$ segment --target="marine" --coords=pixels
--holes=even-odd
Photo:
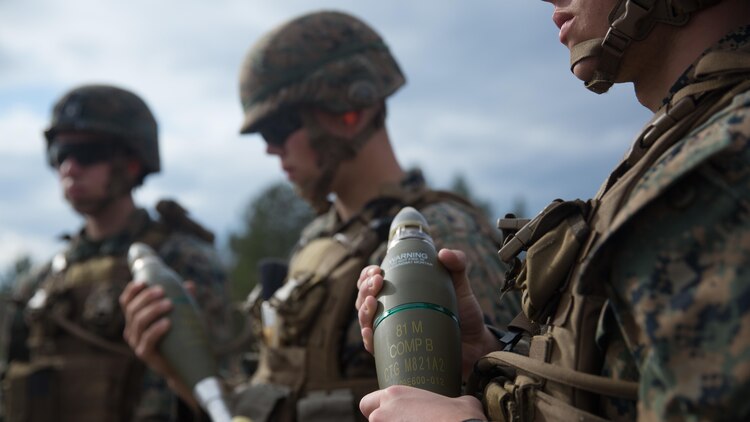
[[[750,409],[746,399],[750,386],[747,332],[750,255],[748,199],[750,181],[750,3],[742,0],[545,0],[554,5],[553,21],[560,29],[560,41],[571,50],[571,70],[593,92],[604,93],[615,83],[633,82],[638,100],[655,114],[637,135],[625,157],[604,182],[594,199],[554,202],[530,222],[506,221],[510,235],[500,253],[514,264],[506,288],[522,290],[522,331],[499,337],[480,325],[463,324],[465,372],[474,393],[452,400],[404,387],[386,389],[366,396],[359,407],[371,421],[403,419],[441,417],[457,420],[559,421],[568,420],[748,420]],[[363,270],[357,304],[366,344],[369,348],[373,299],[383,281],[377,267]],[[478,312],[462,272],[465,267],[460,251],[441,251],[443,263],[453,271],[456,289],[466,300],[461,316]],[[531,340],[527,350],[513,345],[524,337]],[[524,263],[514,256],[526,250]]]
[[[76,233],[65,237],[66,247],[49,262],[15,284],[14,305],[8,311],[13,319],[9,335],[8,366],[2,385],[6,421],[158,421],[191,420],[196,416],[167,387],[165,380],[142,364],[123,339],[124,317],[117,300],[121,291],[132,278],[126,262],[127,249],[135,241],[143,242],[153,247],[172,268],[194,284],[198,303],[217,340],[225,336],[225,272],[212,245],[213,234],[191,219],[186,210],[172,199],[160,200],[156,207],[158,219],[134,203],[133,192],[147,176],[160,171],[157,122],[145,102],[133,92],[111,85],[81,85],[67,92],[55,103],[49,128],[44,132],[48,162],[58,176],[65,199],[84,220],[84,226]]]
[[[291,255],[287,278],[259,286],[251,296],[251,318],[262,341],[259,366],[248,386],[236,397],[235,413],[257,420],[361,420],[357,407],[361,397],[377,388],[373,357],[363,348],[354,306],[359,271],[365,266],[383,261],[390,219],[406,204],[419,209],[429,222],[437,245],[465,248],[470,258],[473,289],[484,298],[481,318],[489,324],[504,326],[519,312],[518,299],[511,294],[501,302],[492,300],[503,284],[504,266],[494,254],[499,244],[499,233],[476,207],[456,195],[429,189],[419,171],[405,171],[398,162],[386,126],[386,100],[405,84],[405,77],[383,38],[359,18],[337,11],[316,11],[293,18],[267,33],[250,48],[240,72],[240,96],[245,116],[240,133],[259,133],[266,143],[266,153],[276,157],[299,195],[315,208],[319,215],[306,227]],[[133,348],[153,349],[151,343],[135,335],[129,342]],[[132,315],[135,325],[143,321],[135,310]],[[147,362],[158,361],[152,354],[142,355]]]

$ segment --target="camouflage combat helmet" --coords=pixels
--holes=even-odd
[[[149,108],[141,98],[129,91],[109,85],[86,85],[75,88],[63,96],[54,106],[51,123],[45,134],[48,149],[56,134],[65,131],[89,131],[110,135],[134,152],[144,165],[144,175],[160,171],[160,161],[158,143],[157,123]]]
[[[284,108],[301,105],[312,105],[331,112],[340,113],[365,108],[376,104],[392,94],[405,83],[405,78],[382,38],[369,26],[353,16],[341,12],[323,11],[303,15],[279,26],[256,43],[249,51],[242,67],[240,77],[240,96],[245,117],[240,133],[255,133],[263,119]]]
[[[592,91],[598,93],[604,93],[613,85],[623,56],[631,43],[645,39],[657,23],[679,26],[685,25],[693,13],[718,3],[722,0],[619,0],[609,16],[610,29],[604,38],[598,38],[582,42],[574,46],[571,50],[571,70],[581,60],[591,57],[599,57],[598,66],[591,80],[585,82],[585,86]]]

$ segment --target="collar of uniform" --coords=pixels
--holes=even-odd
[[[426,183],[422,173],[418,168],[407,172],[404,178],[397,184],[387,184],[382,186],[379,191],[379,197],[374,199],[368,203],[365,207],[366,208],[373,202],[385,197],[396,198],[402,198],[410,194],[415,194],[426,189]]]
[[[697,63],[705,56],[709,53],[717,51],[734,51],[742,48],[746,46],[750,43],[750,25],[744,25],[730,32],[722,38],[715,44],[703,52],[687,69],[680,77],[674,85],[670,88],[668,96],[663,99],[662,104],[665,105],[669,104],[675,94],[683,88],[696,82],[695,71]]]
[[[79,231],[77,235],[70,238],[70,246],[66,253],[66,258],[69,263],[82,261],[94,256],[109,255],[116,255],[125,254],[130,245],[137,236],[145,231],[148,226],[152,221],[148,213],[145,209],[136,209],[129,217],[125,229],[111,236],[101,240],[91,240],[87,235],[84,227]]]
[[[388,216],[392,217],[406,203],[410,202],[409,199],[423,193],[426,189],[426,183],[421,171],[417,169],[408,171],[403,179],[398,184],[385,184],[380,187],[378,196],[365,204],[361,212],[350,219],[350,222],[358,219],[368,222],[374,219]],[[345,226],[348,222],[342,224]]]
[[[319,216],[314,223],[315,229],[306,232],[310,238],[318,237],[342,232],[352,224],[357,221],[369,222],[373,219],[388,216],[393,216],[401,207],[408,197],[418,195],[426,190],[426,183],[421,170],[416,169],[408,171],[403,179],[397,184],[385,184],[379,190],[379,195],[367,203],[362,210],[346,222],[342,221],[336,211],[335,206],[331,206],[328,211]]]

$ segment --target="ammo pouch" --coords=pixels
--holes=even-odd
[[[328,263],[332,266],[339,265],[342,260],[348,256],[348,251],[342,245],[330,238],[319,238],[311,241],[300,253],[295,259],[294,264],[290,270],[290,278],[287,283],[280,287],[269,300],[277,315],[277,322],[273,328],[276,339],[266,339],[266,344],[270,346],[302,345],[306,342],[307,336],[310,332],[311,324],[317,321],[320,312],[328,297],[328,283],[324,282],[328,274],[320,275],[315,268],[327,260],[335,258],[335,262]]]
[[[58,368],[61,364],[54,362],[46,362],[33,364],[13,362],[9,367],[2,385],[6,422],[45,421],[55,420],[59,412],[59,389]]]
[[[545,318],[554,310],[555,299],[564,287],[578,252],[590,231],[585,219],[588,209],[588,204],[580,200],[570,201],[557,200],[548,206],[536,217],[525,224],[517,231],[507,236],[502,249],[498,252],[504,262],[514,262],[515,274],[508,274],[508,288],[520,289],[522,293],[522,309],[527,318],[532,322],[543,323]],[[514,256],[527,249],[526,258],[519,271],[519,262]],[[507,233],[509,219],[500,220],[499,226]]]
[[[14,362],[10,365],[3,384],[7,422],[64,421],[131,421],[133,408],[139,399],[143,367],[134,359],[124,360],[120,357],[113,357],[105,355],[81,355],[77,356],[55,357],[35,359],[34,363]]]
[[[292,407],[290,401],[294,402],[294,395],[288,387],[272,384],[252,384],[237,394],[234,399],[233,415],[249,417],[253,422],[318,422],[339,421],[344,422],[357,420],[354,411],[353,401],[354,397],[350,389],[333,390],[329,393],[324,391],[313,391],[303,398],[296,400],[296,414],[292,414]]]
[[[324,391],[312,391],[305,397],[297,401],[297,421],[302,422],[355,421],[354,407],[353,403],[354,397],[350,389],[341,389],[339,390],[334,390],[329,393]]]
[[[282,415],[285,411],[284,401],[287,400],[290,394],[290,389],[284,386],[271,384],[251,384],[234,396],[233,415],[249,417],[253,422],[284,421],[294,421],[294,415]]]
[[[253,377],[253,388],[269,387],[286,390],[285,395],[265,404],[255,403],[253,420],[269,417],[275,421],[319,421],[323,420],[348,421],[357,420],[356,413],[359,398],[378,388],[375,378],[346,378],[342,375],[337,351],[342,347],[343,333],[354,311],[353,301],[356,296],[356,278],[365,263],[364,259],[378,239],[372,230],[367,230],[352,238],[341,236],[314,238],[298,251],[292,259],[288,279],[264,304],[257,300],[251,311],[263,321],[262,334],[263,341],[258,368]],[[247,400],[260,401],[249,394]],[[261,412],[257,411],[260,406],[267,407]]]
[[[542,334],[533,333],[527,356],[509,351],[492,352],[478,361],[469,383],[469,393],[482,395],[485,410],[492,421],[592,421],[601,422],[606,420],[576,406],[564,398],[571,390],[634,400],[637,396],[637,383],[613,379],[586,372],[585,367],[595,371],[591,350],[581,351],[575,341],[579,336],[593,336],[596,326],[596,318],[601,312],[604,303],[596,297],[575,298],[568,294],[571,272],[576,264],[580,250],[587,240],[590,230],[586,219],[590,205],[580,200],[564,202],[557,199],[533,219],[522,225],[511,219],[500,220],[499,225],[504,231],[518,227],[507,239],[499,253],[503,261],[512,263],[507,288],[516,288],[522,291],[523,316],[535,324],[549,324]],[[521,263],[515,256],[523,250],[527,251],[525,262]],[[575,360],[574,365],[585,365],[570,367],[567,359]]]

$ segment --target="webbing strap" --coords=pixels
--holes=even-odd
[[[520,312],[508,325],[509,328],[517,328],[525,331],[532,335],[538,334],[540,329],[539,324],[532,321],[528,318],[524,312]]]
[[[747,74],[733,78],[721,79],[712,79],[702,82],[700,82],[689,85],[676,93],[673,98],[672,103],[677,103],[682,99],[686,97],[702,94],[711,91],[738,84],[737,83],[747,79]]]
[[[128,357],[133,357],[135,356],[131,349],[122,345],[109,341],[85,329],[55,312],[51,312],[51,320],[70,334],[78,338],[103,350]]]
[[[573,46],[570,51],[570,68],[572,72],[575,65],[582,60],[587,58],[597,56],[600,54],[602,49],[601,45],[604,39],[602,38],[596,38],[590,40],[584,41]]]
[[[534,394],[534,401],[537,413],[535,419],[540,419],[546,422],[568,422],[572,421],[581,422],[611,422],[611,420],[600,417],[573,406],[557,398],[542,391],[536,391]]]
[[[564,367],[555,365],[510,352],[497,351],[489,354],[480,359],[477,364],[477,368],[481,371],[490,370],[498,365],[502,365],[514,367],[539,377],[575,388],[602,395],[627,399],[635,401],[638,397],[638,382],[618,380],[577,371]]]
[[[702,77],[708,74],[741,71],[747,71],[750,67],[750,56],[747,52],[735,51],[717,51],[706,54],[696,65],[695,72],[696,77]]]

